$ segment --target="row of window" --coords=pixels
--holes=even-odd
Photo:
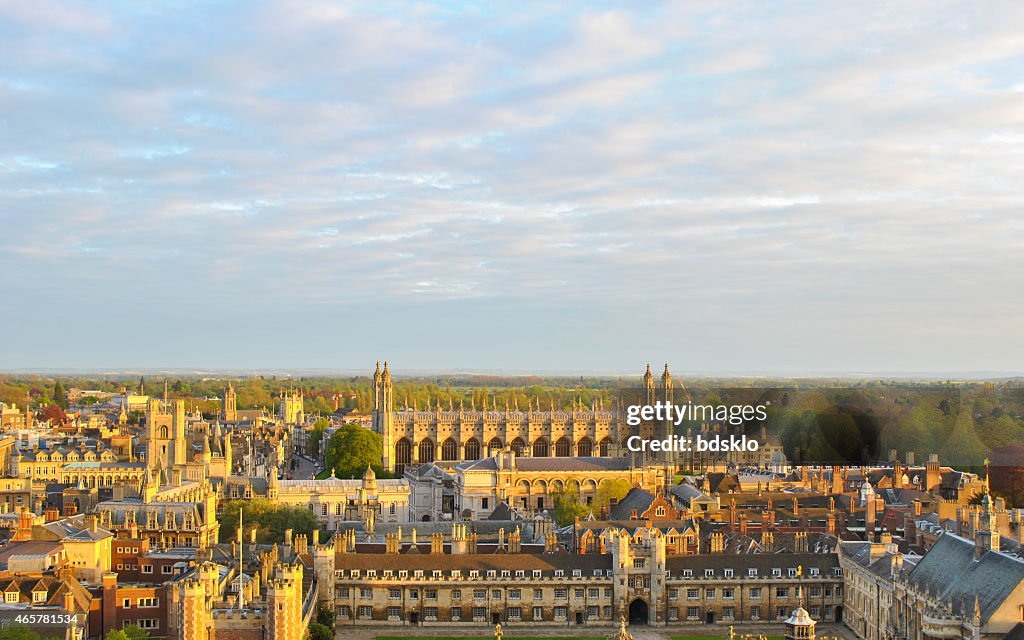
[[[137,599],[135,606],[139,608],[155,608],[159,606],[159,599],[155,597],[143,597]],[[123,610],[132,608],[132,600],[129,598],[124,598],[122,605]]]
[[[327,503],[321,505],[321,516],[328,516],[329,506]],[[342,503],[335,503],[335,515],[338,516],[342,515]],[[389,505],[389,515],[395,516],[397,511],[395,502]],[[384,507],[383,503],[378,503],[378,514],[383,515],[384,511]],[[310,503],[308,507],[312,513],[314,510],[314,505]]]
[[[694,606],[684,608],[669,608],[669,619],[673,621],[680,619],[680,614],[685,613],[685,621],[706,621],[717,613],[713,611],[704,612],[701,608]],[[823,613],[826,620],[832,620],[834,615],[834,608],[830,606],[811,606],[808,611],[811,617],[820,621]],[[721,609],[722,620],[736,620],[736,608],[729,606]],[[749,620],[762,620],[762,606],[755,605],[749,608]],[[785,606],[775,607],[775,619],[786,619],[791,613],[791,609]]]
[[[837,598],[842,596],[842,586],[836,586],[834,590],[830,587],[813,586],[806,588],[807,593],[811,598],[823,597],[833,597],[833,592]],[[775,599],[786,599],[790,597],[791,591],[789,587],[775,587]],[[691,600],[701,599],[701,588],[687,588],[686,593],[686,599]],[[762,598],[762,587],[752,587],[748,589],[748,598],[756,600]],[[730,600],[735,598],[735,588],[726,587],[721,589],[721,599]],[[718,590],[713,587],[703,588],[704,598],[711,599],[718,597]],[[679,589],[669,589],[669,599],[675,599],[679,597]],[[792,593],[795,598],[798,594],[797,589],[793,589]]]
[[[465,611],[470,617],[464,617],[464,609],[460,605],[448,609],[448,620],[453,622],[466,621],[480,622],[487,621],[489,610],[485,607],[475,607],[469,608]],[[509,607],[505,612],[505,619],[512,621],[532,620],[537,621],[544,621],[544,608],[539,606],[526,609],[532,616],[524,619],[522,607]],[[588,620],[607,619],[612,618],[612,606],[587,606],[586,611],[586,616]],[[552,616],[555,621],[568,621],[569,608],[565,606],[555,606],[552,610]],[[438,607],[423,607],[422,613],[425,621],[440,621]],[[357,606],[356,611],[358,619],[373,619],[373,607],[367,605]],[[403,619],[401,606],[390,606],[385,609],[388,620],[399,620]],[[347,605],[340,605],[338,609],[338,616],[344,619],[352,619],[352,608]]]
[[[593,577],[613,576],[613,570],[593,569]],[[685,569],[676,574],[675,578],[694,578],[693,569]],[[799,569],[791,568],[787,570],[786,577],[793,578],[799,577]],[[715,569],[704,569],[703,578],[716,578]],[[818,568],[810,568],[807,573],[811,577],[820,577],[821,573]],[[734,578],[734,570],[728,568],[723,570],[723,578]],[[479,570],[469,570],[467,576],[472,579],[481,577]],[[779,568],[773,568],[771,577],[783,577],[783,570]],[[361,570],[355,569],[349,571],[348,577],[357,578],[361,576]],[[842,569],[838,567],[832,567],[832,573],[833,577],[842,577]],[[499,578],[497,570],[489,570],[485,572],[487,578]],[[513,571],[509,570],[502,570],[499,577],[506,578],[513,577]],[[451,578],[462,578],[462,570],[450,570]],[[758,569],[750,568],[746,576],[753,578],[758,577]],[[634,559],[634,568],[644,568],[644,559]],[[393,570],[384,570],[381,577],[390,578],[395,577]],[[366,577],[374,578],[378,577],[378,572],[372,569],[366,571]],[[526,570],[515,570],[514,577],[519,578],[526,577]],[[413,578],[423,578],[425,571],[416,569],[413,573]],[[436,578],[442,578],[444,572],[440,570],[433,570],[431,577]],[[398,578],[408,578],[409,571],[401,570],[396,573]],[[532,570],[531,578],[542,578],[542,570]],[[575,568],[572,572],[572,577],[583,577],[583,571]],[[565,577],[565,571],[560,569],[553,572],[554,577]],[[345,570],[337,570],[336,577],[345,578]],[[666,572],[666,578],[672,579],[672,572]]]
[[[574,588],[574,597],[581,599],[585,597],[602,598],[602,588]],[[388,600],[402,600],[402,590],[398,588],[388,588]],[[555,600],[568,600],[568,588],[555,588],[554,593]],[[424,600],[438,600],[438,589],[424,589]],[[508,589],[508,599],[513,600],[522,599],[522,590],[518,588]],[[487,589],[473,589],[473,600],[485,600],[487,596]],[[373,599],[373,589],[364,587],[360,589],[360,597],[364,599]],[[450,593],[450,598],[456,601],[462,599],[462,589],[453,589]],[[407,593],[408,600],[419,600],[419,589],[410,589]],[[345,598],[349,597],[349,588],[340,586],[337,593],[338,597]],[[501,599],[503,592],[499,589],[493,589],[491,593],[491,599]],[[543,589],[533,589],[533,596],[535,600],[543,599]],[[612,588],[603,588],[603,597],[608,598],[612,597]]]

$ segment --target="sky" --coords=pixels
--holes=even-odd
[[[395,370],[640,371],[646,362],[670,362],[675,373],[1022,373],[1024,360],[1024,4],[1019,2],[569,3],[345,2],[0,2],[0,370],[158,368],[368,370],[385,358]]]

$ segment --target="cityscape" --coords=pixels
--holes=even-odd
[[[0,549],[1,620],[73,615],[76,624],[41,626],[40,637],[193,640],[286,640],[435,635],[530,637],[657,633],[662,637],[839,637],[862,640],[1012,637],[1024,628],[1024,517],[1010,485],[991,486],[992,459],[973,469],[949,467],[934,451],[891,450],[861,464],[793,461],[789,434],[776,429],[786,409],[767,408],[764,419],[737,425],[711,419],[683,424],[645,420],[631,427],[618,398],[635,394],[638,402],[668,406],[680,396],[697,405],[711,393],[725,403],[725,393],[646,368],[620,393],[611,381],[545,380],[489,379],[485,388],[464,379],[404,379],[384,361],[367,375],[341,379],[291,378],[55,378],[9,375],[3,385],[0,516],[6,541]],[[684,458],[680,451],[636,452],[625,446],[630,437],[658,437],[683,428],[705,435],[743,432],[760,445],[752,451]],[[959,405],[1004,416],[1020,430],[1021,388],[1010,383],[955,384]],[[937,416],[948,406],[930,391],[914,400],[914,384],[893,382],[848,390],[883,401],[895,392],[903,405],[934,403]],[[794,390],[786,403],[805,416],[804,397]],[[1003,459],[1020,448],[992,447]],[[844,412],[840,399],[820,415]],[[814,396],[844,393],[820,386]]]
[[[0,0],[0,640],[1024,640],[1024,2],[1009,0],[757,2],[467,2],[459,0],[246,0],[190,1]]]

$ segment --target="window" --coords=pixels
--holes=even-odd
[[[46,602],[47,591],[33,591],[33,602],[35,603]]]
[[[543,598],[543,593],[542,589],[534,589],[534,600],[538,600]]]
[[[733,569],[729,568],[725,568],[727,569],[724,569],[724,577],[727,578],[731,578],[733,577],[734,573]]]
[[[645,558],[634,558],[633,563],[633,569],[643,569],[645,566]]]
[[[750,616],[752,620],[758,620],[760,617],[760,606],[752,606]]]
[[[706,598],[710,599],[714,599],[716,596],[716,592],[715,588],[708,588],[705,590],[705,594]]]
[[[714,570],[712,569],[705,569],[704,576],[707,577],[713,577],[714,575]]]
[[[393,516],[396,515],[396,506],[393,502],[389,508],[389,514]]]
[[[486,589],[475,589],[473,593],[473,598],[476,600],[482,600],[486,599]]]
[[[153,566],[151,565],[141,565],[141,572],[144,574],[152,574],[153,572]]]
[[[758,570],[755,568],[749,568],[748,571],[748,577],[749,577],[753,578],[758,576]]]
[[[419,595],[419,591],[414,589],[409,592],[409,599],[414,600],[418,599]]]
[[[776,588],[776,598],[784,599],[789,597],[788,594],[788,588],[783,588],[779,587],[781,588]]]
[[[599,607],[595,606],[587,606],[587,620],[595,620],[599,618]]]
[[[328,507],[327,503],[322,505],[321,514],[323,516],[327,516],[328,514]]]
[[[820,619],[820,607],[816,606],[812,606],[809,613],[811,617],[817,620]]]
[[[555,620],[566,620],[568,617],[568,608],[564,606],[555,606],[554,609],[554,616]]]
[[[451,599],[455,601],[457,601],[461,600],[461,590],[459,589],[453,589],[451,592]]]
[[[461,611],[462,611],[460,606],[455,606],[451,608],[451,617],[452,621],[461,621]]]
[[[734,607],[723,607],[723,617],[727,619],[735,619],[735,611]]]
[[[574,589],[574,597],[577,598],[582,599],[584,596],[585,590],[582,588],[578,588]]]
[[[474,621],[482,621],[486,619],[486,611],[487,611],[485,607],[473,607],[473,615]]]
[[[811,587],[809,591],[810,591],[810,597],[820,597],[821,595],[821,588],[819,587]]]
[[[664,507],[659,506],[656,510],[656,516],[659,517],[664,517],[665,515],[665,511]]]
[[[723,588],[722,593],[722,598],[726,600],[732,600],[734,597],[734,590],[731,588]]]
[[[501,597],[501,591],[496,589],[491,591],[491,597],[494,599],[500,599]]]
[[[350,593],[349,588],[347,587],[339,587],[337,590],[337,597],[342,598],[348,598]]]
[[[782,573],[780,568],[773,568],[772,571],[772,576],[775,577],[781,577]]]
[[[341,503],[336,503],[335,510],[335,515],[340,517],[341,513]]]
[[[401,599],[401,593],[400,589],[396,588],[388,588],[388,600],[397,600]]]
[[[761,587],[751,588],[749,593],[751,599],[761,599]]]
[[[683,576],[684,578],[688,578],[692,577],[692,570],[690,569],[684,569],[683,572]]]
[[[400,614],[401,610],[400,607],[394,606],[389,606],[387,609],[387,615],[389,619],[394,618],[400,618]]]
[[[161,573],[164,574],[171,574],[172,572],[172,566],[170,565],[163,565],[161,568]]]
[[[588,597],[593,598],[599,598],[600,596],[600,589],[598,588],[592,588],[588,589]]]
[[[345,618],[351,618],[351,608],[347,605],[342,605],[338,607],[338,616]]]
[[[148,597],[146,598],[139,598],[137,604],[138,607],[143,608],[152,608],[160,606],[157,597]]]
[[[135,622],[140,628],[145,629],[159,629],[159,620],[155,619],[140,619]]]
[[[426,619],[431,620],[437,620],[438,610],[436,607],[424,607],[424,615]]]
[[[534,606],[533,609],[533,621],[539,621],[543,620],[543,608]]]
[[[567,600],[567,594],[568,590],[565,588],[555,588],[555,600]]]
[[[818,568],[814,567],[811,567],[809,571],[809,575],[813,577],[816,577],[820,575],[820,572]]]
[[[364,587],[360,589],[360,599],[372,599],[372,589]]]
[[[514,600],[519,600],[521,597],[521,589],[510,589],[508,593],[509,599]]]
[[[123,609],[127,609],[131,608],[131,600],[129,599],[124,599],[123,602],[122,607]]]
[[[425,589],[425,599],[430,600],[437,600],[438,596],[438,593],[436,589]]]
[[[784,607],[777,607],[776,610],[776,617],[782,619],[786,618],[786,608]]]
[[[699,599],[699,590],[695,588],[687,589],[687,599],[692,600]]]
[[[699,618],[699,608],[691,606],[687,608],[687,620],[695,620]]]
[[[510,607],[508,610],[508,618],[512,620],[519,620],[521,617],[521,607]]]
[[[788,571],[788,577],[792,578],[797,577],[797,569],[795,568],[789,568]]]
[[[372,619],[372,606],[359,606],[357,612],[358,610],[358,617],[361,619]]]
[[[481,499],[481,508],[485,510],[489,508],[489,499],[485,497]]]

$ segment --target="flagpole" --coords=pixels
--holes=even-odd
[[[238,578],[238,583],[239,587],[238,598],[239,611],[243,610],[243,596],[242,573],[243,554],[242,551],[244,543],[243,536],[243,510],[240,506],[239,513],[239,527],[238,531],[239,545],[239,555],[238,559],[239,563]]]

